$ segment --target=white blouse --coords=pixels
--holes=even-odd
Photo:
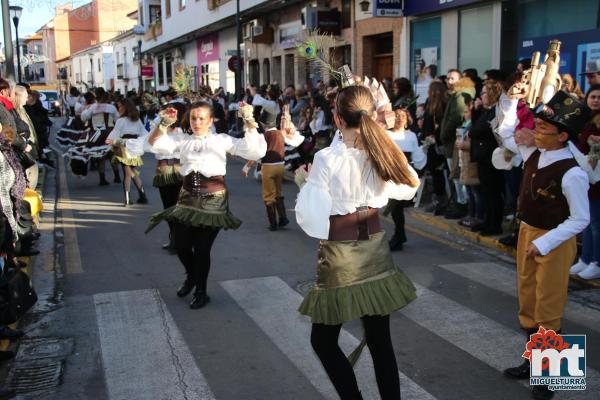
[[[109,135],[107,139],[115,141],[121,139],[125,135],[135,135],[139,138],[148,135],[148,132],[145,128],[140,119],[136,121],[132,121],[126,117],[122,117],[117,120],[113,129]]]
[[[411,153],[411,161],[415,168],[419,170],[423,169],[427,162],[427,155],[419,145],[417,137],[415,133],[409,130],[406,130],[402,132],[397,132],[387,131],[393,142],[404,152]]]
[[[321,239],[327,239],[329,234],[329,215],[343,215],[355,212],[357,207],[364,206],[375,208],[380,208],[386,205],[389,198],[400,200],[408,200],[413,198],[418,188],[409,186],[404,184],[398,185],[391,182],[384,182],[378,177],[373,169],[365,151],[354,148],[348,148],[342,141],[337,141],[331,146],[320,151],[315,154],[314,161],[306,182],[298,195],[295,209],[297,224],[310,236]],[[412,175],[418,179],[415,170],[409,167]]]
[[[266,153],[267,145],[263,135],[259,134],[255,129],[247,130],[243,139],[237,139],[225,134],[210,134],[205,136],[183,135],[163,135],[158,138],[151,147],[151,151],[156,154],[169,154],[180,153],[181,175],[186,176],[192,171],[198,172],[207,177],[226,175],[226,169],[227,153],[255,161],[263,157]]]

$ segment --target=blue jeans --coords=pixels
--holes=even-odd
[[[600,262],[600,200],[590,200],[590,216],[591,220],[590,223],[582,233],[582,237],[583,241],[582,248],[581,260],[588,264],[591,262]]]
[[[480,185],[465,185],[468,195],[468,215],[477,219],[482,220],[484,219],[485,207],[484,208],[483,195]]]

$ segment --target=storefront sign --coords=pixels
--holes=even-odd
[[[198,65],[217,60],[219,59],[219,40],[218,33],[214,33],[198,39],[197,42],[197,53]]]
[[[404,0],[374,0],[373,16],[386,17],[398,17],[403,16],[403,6]]]
[[[340,27],[341,15],[336,9],[332,11],[317,11],[317,26],[318,30],[322,33],[326,33],[334,35],[341,35],[341,25]]]
[[[580,75],[585,72],[587,65],[600,59],[600,30],[584,31],[524,39],[519,45],[519,59],[531,58],[534,51],[540,51],[542,63],[550,40],[557,39],[561,41],[560,58],[560,65],[559,74],[569,73],[578,81],[584,93],[589,86],[584,74]]]
[[[404,0],[404,16],[411,16],[428,13],[440,11],[483,1],[484,0]]]
[[[145,77],[153,77],[154,75],[154,70],[152,65],[148,66],[142,66],[141,69],[141,75]]]

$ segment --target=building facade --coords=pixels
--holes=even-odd
[[[35,34],[25,39],[25,52],[22,58],[22,63],[26,64],[23,66],[24,71],[23,76],[24,81],[34,84],[42,85],[46,83],[45,58],[43,54],[43,43],[42,36],[38,34]]]
[[[115,67],[113,59],[113,48],[110,42],[106,42],[88,48],[75,53],[70,56],[71,74],[68,79],[69,85],[77,87],[80,91],[84,92],[94,87],[101,87],[107,90],[113,89],[115,82]]]

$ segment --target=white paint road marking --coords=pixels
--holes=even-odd
[[[160,295],[157,290],[138,290],[134,291],[99,294],[93,296],[97,317],[106,383],[110,400],[145,400],[149,399],[172,400],[215,400],[203,374],[196,365],[191,353]]]
[[[312,350],[310,343],[310,335],[311,325],[308,319],[299,315],[297,308],[302,300],[302,296],[291,288],[278,277],[263,277],[257,278],[221,282],[222,286],[275,344],[305,376],[326,399],[339,399],[320,362]],[[367,400],[380,398],[378,392],[374,376],[372,360],[366,347],[364,353],[360,358],[355,368],[356,374],[363,397]],[[435,398],[405,375],[400,372],[402,399],[410,399],[429,400]],[[341,347],[347,354],[357,346],[359,341],[346,331],[342,329],[339,342]]]
[[[480,314],[422,286],[416,284],[418,298],[399,312],[414,322],[476,358],[499,371],[518,364],[522,362],[521,355],[525,348],[525,336],[498,323]],[[588,367],[587,372],[587,388],[585,392],[567,391],[561,393],[561,399],[581,398],[593,398],[592,393],[600,393],[600,373]],[[529,381],[525,380],[521,383],[529,388]]]
[[[463,263],[459,264],[451,264],[439,265],[444,269],[476,282],[514,297],[517,297],[516,271],[506,268],[494,263]],[[574,301],[569,300],[565,308],[565,318],[578,323],[596,331],[600,331],[600,311],[586,307]]]

